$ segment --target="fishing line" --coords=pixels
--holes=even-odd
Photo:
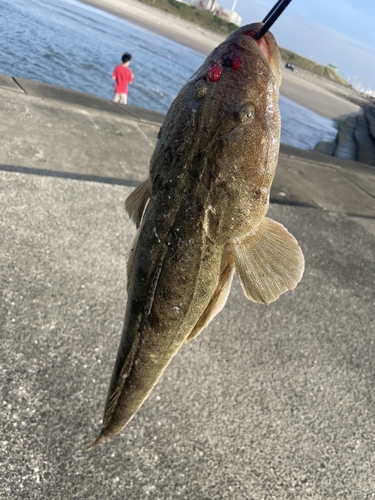
[[[145,61],[141,67],[141,68],[134,72],[134,77],[138,74],[143,70],[144,70],[145,66],[147,66],[147,65],[155,56],[156,55],[152,55],[150,58]]]
[[[279,0],[276,3],[263,20],[264,25],[262,27],[254,36],[254,39],[258,40],[264,36],[264,35],[270,28],[282,13],[292,0]]]
[[[151,50],[151,49],[145,46],[140,47],[142,48],[152,53],[152,54],[142,65],[138,70],[133,73],[134,77],[135,77],[145,69],[150,61],[156,57],[161,57],[161,52],[166,51],[167,47],[167,44],[168,46],[170,42],[168,39],[165,44],[164,44],[160,47],[159,52]],[[142,86],[152,92],[156,93],[162,97],[164,96],[164,94],[161,90],[155,89],[151,87],[144,83],[139,82],[135,82],[135,86]],[[170,57],[169,54],[168,57]]]
[[[290,4],[292,0],[278,0],[262,21],[264,23],[261,29],[254,35],[254,39],[260,40],[280,16],[289,4]],[[154,56],[153,54],[149,59],[146,60],[140,69],[134,72],[134,77],[135,76],[145,69],[145,68]],[[164,50],[169,42],[169,41],[160,49]]]
[[[142,65],[138,70],[134,72],[134,76],[135,76],[145,69],[145,68],[150,61],[154,58],[160,56],[161,56],[161,54],[155,51],[155,52],[144,46],[143,48],[144,48],[150,52],[152,52],[152,54]],[[165,44],[163,44],[160,48],[160,52],[165,51],[165,50],[170,43],[170,42],[168,39]]]

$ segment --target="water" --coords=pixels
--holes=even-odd
[[[321,141],[333,141],[336,137],[338,131],[335,123],[331,120],[321,116],[298,104],[281,95],[280,94],[279,103],[280,111],[282,119],[281,138],[281,143],[307,150],[313,149],[316,144]]]
[[[204,59],[202,55],[163,37],[143,29],[117,17],[74,0],[0,0],[0,27],[2,35],[2,49],[0,53],[0,73],[37,80],[96,95],[108,99],[113,99],[113,82],[111,77],[114,66],[120,63],[121,55],[126,51],[132,54],[131,68],[135,74],[135,80],[129,91],[128,103],[162,112],[166,112],[182,85],[200,65]],[[321,117],[284,97],[280,97],[280,106],[282,121],[282,133],[281,142],[305,149],[312,149],[317,142],[333,140],[337,131],[332,121]]]

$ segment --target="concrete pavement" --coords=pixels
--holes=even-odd
[[[247,302],[238,284],[234,284],[226,307],[200,336],[181,350],[139,413],[120,437],[87,453],[85,449],[99,431],[106,393],[118,345],[126,301],[125,254],[134,230],[122,207],[133,186],[144,178],[162,116],[135,108],[122,108],[103,100],[43,84],[1,76],[0,81],[1,136],[0,159],[1,240],[0,366],[1,384],[0,497],[6,499],[195,499],[375,499],[375,403],[373,385],[375,374],[375,255],[375,169],[366,165],[282,146],[269,216],[283,223],[297,238],[306,256],[306,272],[297,288],[267,307]]]

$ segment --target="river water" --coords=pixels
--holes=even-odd
[[[165,113],[183,84],[204,60],[204,56],[192,50],[105,12],[73,0],[0,0],[0,27],[2,35],[2,49],[0,53],[0,73],[47,82],[109,99],[113,97],[112,71],[124,52],[129,52],[133,55],[131,67],[135,75],[135,80],[129,91],[129,104],[160,111]],[[312,150],[316,143],[322,140],[328,141],[334,139],[337,131],[333,121],[320,116],[282,96],[280,106],[282,121],[281,143]]]

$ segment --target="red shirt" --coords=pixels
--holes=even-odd
[[[114,68],[113,76],[116,80],[115,93],[124,94],[128,94],[128,83],[131,83],[133,80],[133,74],[129,68],[119,65]]]

